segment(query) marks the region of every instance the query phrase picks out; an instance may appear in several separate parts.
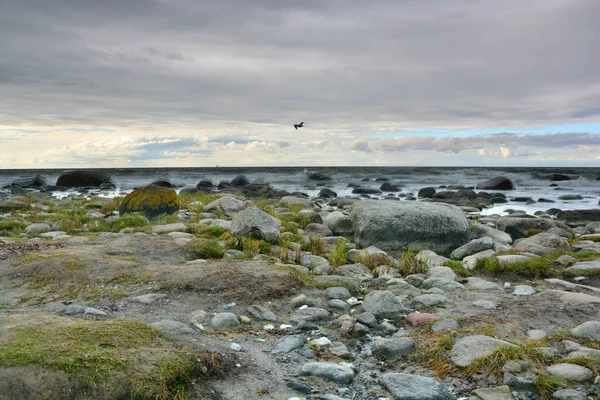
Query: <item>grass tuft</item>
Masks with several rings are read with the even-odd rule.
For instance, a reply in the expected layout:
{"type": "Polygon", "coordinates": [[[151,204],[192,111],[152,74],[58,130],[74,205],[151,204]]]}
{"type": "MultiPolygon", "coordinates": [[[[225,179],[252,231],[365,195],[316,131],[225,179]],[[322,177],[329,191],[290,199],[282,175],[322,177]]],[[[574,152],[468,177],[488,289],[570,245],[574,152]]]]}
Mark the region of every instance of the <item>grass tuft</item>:
{"type": "Polygon", "coordinates": [[[455,272],[457,276],[466,277],[472,276],[471,275],[469,271],[468,271],[460,261],[455,261],[451,260],[443,263],[442,266],[445,266],[450,268],[455,272]]]}
{"type": "Polygon", "coordinates": [[[405,277],[409,275],[426,273],[428,268],[427,261],[423,259],[418,257],[420,251],[416,249],[409,249],[405,251],[400,252],[398,262],[398,268],[401,275],[405,277]]]}
{"type": "Polygon", "coordinates": [[[348,251],[346,247],[346,243],[342,240],[338,240],[333,251],[329,256],[329,260],[330,264],[334,267],[338,267],[347,263],[347,255],[348,251]]]}
{"type": "Polygon", "coordinates": [[[216,241],[212,240],[193,240],[185,246],[186,251],[188,251],[194,258],[199,259],[218,259],[222,258],[225,253],[225,251],[216,241]]]}

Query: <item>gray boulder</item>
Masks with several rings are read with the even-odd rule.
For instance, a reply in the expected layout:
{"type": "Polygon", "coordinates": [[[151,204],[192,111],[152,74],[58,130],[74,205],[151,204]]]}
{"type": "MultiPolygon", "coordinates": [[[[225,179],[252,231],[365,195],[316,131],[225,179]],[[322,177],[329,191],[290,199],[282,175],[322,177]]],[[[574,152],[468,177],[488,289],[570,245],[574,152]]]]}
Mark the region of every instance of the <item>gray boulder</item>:
{"type": "Polygon", "coordinates": [[[466,257],[486,250],[494,249],[494,242],[492,238],[487,236],[478,239],[474,239],[460,247],[456,249],[451,253],[450,257],[455,260],[461,260],[466,257]]]}
{"type": "Polygon", "coordinates": [[[298,348],[302,347],[306,342],[306,337],[303,335],[288,335],[281,338],[274,346],[270,353],[274,354],[287,353],[298,348]]]}
{"type": "Polygon", "coordinates": [[[413,339],[406,337],[395,339],[377,338],[372,347],[373,356],[381,360],[394,360],[403,355],[411,354],[415,348],[415,343],[413,339]]]}
{"type": "Polygon", "coordinates": [[[236,326],[240,324],[240,322],[236,314],[232,313],[217,313],[211,320],[211,326],[216,329],[225,327],[229,327],[236,326]]]}
{"type": "Polygon", "coordinates": [[[251,305],[247,310],[250,315],[255,319],[259,321],[269,321],[274,322],[279,321],[277,317],[272,311],[265,307],[258,305],[251,305]]]}
{"type": "Polygon", "coordinates": [[[248,206],[246,201],[239,200],[232,196],[224,196],[208,204],[204,207],[203,212],[215,213],[222,212],[226,217],[231,217],[247,208],[248,206]]]}
{"type": "Polygon", "coordinates": [[[251,207],[240,212],[233,217],[230,228],[232,233],[235,235],[240,235],[263,239],[270,242],[278,242],[280,237],[281,222],[277,219],[257,208],[251,207]]]}
{"type": "Polygon", "coordinates": [[[594,375],[592,371],[585,367],[575,364],[564,363],[560,363],[547,367],[547,371],[551,374],[570,381],[580,382],[584,382],[593,379],[594,375]]]}
{"type": "Polygon", "coordinates": [[[310,236],[312,236],[316,235],[325,237],[334,235],[333,234],[333,233],[327,226],[323,224],[314,223],[310,223],[304,228],[304,233],[310,236]]]}
{"type": "Polygon", "coordinates": [[[299,309],[293,312],[290,317],[290,322],[293,323],[298,324],[305,321],[308,322],[317,322],[326,320],[332,318],[328,311],[322,308],[312,307],[306,307],[308,308],[299,309]]]}
{"type": "Polygon", "coordinates": [[[297,205],[305,209],[313,209],[311,201],[307,198],[303,198],[292,196],[285,196],[280,199],[280,205],[284,207],[290,205],[297,205]]]}
{"type": "Polygon", "coordinates": [[[453,400],[455,397],[446,386],[434,379],[417,375],[405,373],[385,373],[378,382],[382,385],[391,393],[395,400],[453,400]]]}
{"type": "Polygon", "coordinates": [[[468,242],[468,222],[463,212],[457,207],[445,204],[418,202],[403,202],[364,200],[352,206],[351,217],[355,231],[355,238],[357,246],[362,248],[374,245],[384,250],[396,250],[411,247],[421,247],[441,253],[446,253],[468,242]]]}
{"type": "Polygon", "coordinates": [[[326,216],[323,222],[335,235],[349,235],[353,234],[354,230],[351,218],[339,211],[334,211],[326,216]]]}
{"type": "Polygon", "coordinates": [[[363,306],[364,310],[373,314],[377,319],[386,318],[395,318],[410,311],[403,305],[401,300],[395,296],[392,292],[375,290],[366,295],[363,301],[363,306]]]}
{"type": "Polygon", "coordinates": [[[49,225],[44,223],[33,223],[35,224],[28,225],[24,230],[25,233],[30,234],[42,233],[47,232],[51,229],[49,225]]]}
{"type": "Polygon", "coordinates": [[[545,255],[558,250],[569,251],[571,248],[568,239],[551,233],[543,232],[532,236],[515,241],[513,247],[514,249],[538,255],[545,255]]]}

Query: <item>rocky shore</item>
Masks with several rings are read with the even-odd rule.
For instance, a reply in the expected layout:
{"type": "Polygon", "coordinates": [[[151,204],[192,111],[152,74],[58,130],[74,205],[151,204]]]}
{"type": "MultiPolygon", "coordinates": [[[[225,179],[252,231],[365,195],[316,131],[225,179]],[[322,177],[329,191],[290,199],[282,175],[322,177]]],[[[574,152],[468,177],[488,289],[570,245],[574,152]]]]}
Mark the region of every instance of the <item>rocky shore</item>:
{"type": "Polygon", "coordinates": [[[0,199],[0,399],[285,399],[409,400],[434,399],[505,400],[514,399],[596,399],[600,397],[600,208],[567,211],[554,208],[533,215],[517,211],[504,215],[481,215],[481,209],[505,199],[513,183],[500,176],[471,188],[424,188],[409,201],[396,197],[374,200],[366,192],[342,198],[324,188],[317,198],[275,190],[267,185],[254,185],[244,176],[216,185],[200,182],[196,188],[176,191],[165,182],[136,189],[124,197],[109,198],[90,196],[90,189],[112,186],[110,176],[71,174],[56,182],[81,189],[65,199],[52,198],[51,191],[36,189],[36,179],[18,184],[0,199]]]}

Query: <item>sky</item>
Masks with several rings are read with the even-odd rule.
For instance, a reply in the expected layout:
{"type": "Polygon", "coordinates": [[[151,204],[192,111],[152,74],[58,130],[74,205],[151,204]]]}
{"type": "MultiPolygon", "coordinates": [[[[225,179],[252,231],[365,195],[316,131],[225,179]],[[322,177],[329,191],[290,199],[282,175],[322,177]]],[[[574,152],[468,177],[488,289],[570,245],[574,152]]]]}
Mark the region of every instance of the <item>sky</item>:
{"type": "Polygon", "coordinates": [[[0,0],[0,168],[186,167],[237,166],[369,166],[600,166],[600,1],[594,0],[235,0],[0,0]],[[305,126],[297,130],[292,125],[303,121],[305,126]]]}

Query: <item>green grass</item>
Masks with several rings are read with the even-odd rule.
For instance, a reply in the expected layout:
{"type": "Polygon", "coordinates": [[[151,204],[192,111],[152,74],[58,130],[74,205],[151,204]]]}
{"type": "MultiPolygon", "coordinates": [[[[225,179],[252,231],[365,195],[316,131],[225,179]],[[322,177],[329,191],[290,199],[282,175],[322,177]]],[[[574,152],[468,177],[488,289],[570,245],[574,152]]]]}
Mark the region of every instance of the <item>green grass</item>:
{"type": "Polygon", "coordinates": [[[193,240],[185,246],[186,251],[187,251],[196,259],[221,259],[225,253],[225,251],[216,241],[212,240],[193,240]]]}
{"type": "Polygon", "coordinates": [[[167,214],[163,213],[157,217],[152,220],[152,225],[163,225],[176,223],[180,222],[178,218],[178,214],[177,213],[167,214]]]}
{"type": "Polygon", "coordinates": [[[6,221],[0,221],[0,236],[4,236],[9,237],[16,236],[20,235],[23,231],[29,224],[25,222],[13,220],[8,220],[6,221]]]}
{"type": "Polygon", "coordinates": [[[209,238],[216,239],[229,232],[223,228],[218,226],[198,225],[191,225],[190,229],[193,234],[198,237],[205,238],[209,238]]]}
{"type": "Polygon", "coordinates": [[[188,204],[195,201],[200,201],[206,205],[222,197],[222,194],[218,194],[198,192],[193,194],[187,193],[179,194],[179,204],[181,209],[187,209],[188,204]]]}
{"type": "Polygon", "coordinates": [[[344,240],[337,240],[335,247],[329,256],[329,260],[330,264],[334,267],[338,267],[347,263],[347,255],[348,251],[346,247],[346,244],[344,240]]]}
{"type": "Polygon", "coordinates": [[[561,387],[561,381],[560,377],[553,375],[544,374],[538,376],[534,385],[535,390],[540,393],[543,399],[551,399],[554,392],[561,387]]]}
{"type": "Polygon", "coordinates": [[[409,275],[427,273],[428,265],[426,261],[418,257],[420,250],[414,249],[409,249],[399,253],[398,266],[399,271],[401,275],[405,277],[409,275]]]}
{"type": "Polygon", "coordinates": [[[502,373],[502,367],[509,361],[527,361],[535,363],[539,363],[545,361],[543,356],[536,351],[532,346],[525,345],[520,347],[499,347],[494,352],[487,356],[479,359],[475,361],[463,370],[467,376],[472,376],[479,372],[485,371],[486,376],[500,376],[502,373]]]}
{"type": "Polygon", "coordinates": [[[367,254],[364,250],[358,253],[356,258],[356,262],[365,265],[368,269],[373,270],[379,266],[384,265],[390,265],[390,260],[388,256],[384,254],[367,254]]]}
{"type": "Polygon", "coordinates": [[[126,214],[117,219],[112,220],[108,221],[104,221],[99,225],[91,228],[90,231],[93,232],[118,232],[125,228],[134,228],[149,227],[149,222],[147,218],[143,215],[139,213],[135,213],[131,214],[126,214]]]}
{"type": "Polygon", "coordinates": [[[302,250],[311,252],[314,255],[320,256],[324,256],[326,253],[325,249],[326,245],[325,239],[320,236],[316,235],[309,235],[307,242],[302,242],[302,250]]]}
{"type": "MultiPolygon", "coordinates": [[[[112,384],[131,386],[130,398],[175,399],[186,399],[186,390],[192,383],[222,372],[223,367],[217,354],[175,348],[167,342],[157,330],[140,322],[123,320],[110,321],[83,321],[68,325],[60,325],[48,324],[17,327],[6,342],[0,342],[0,367],[24,367],[33,365],[70,374],[86,388],[101,390],[108,390],[112,384]],[[113,379],[115,372],[127,380],[113,379]]],[[[116,391],[123,391],[119,386],[116,391]]]]}
{"type": "Polygon", "coordinates": [[[115,368],[124,368],[130,361],[115,349],[129,349],[141,346],[149,346],[159,337],[159,333],[150,327],[138,322],[132,321],[116,320],[95,324],[82,323],[69,326],[61,326],[49,328],[33,326],[19,328],[8,342],[0,343],[0,366],[11,367],[33,365],[46,366],[56,370],[78,375],[86,386],[94,386],[96,382],[105,379],[115,368]]]}
{"type": "Polygon", "coordinates": [[[276,265],[274,268],[275,270],[288,273],[293,276],[299,285],[306,288],[316,288],[314,289],[324,290],[329,287],[336,287],[340,285],[332,282],[328,283],[317,282],[313,274],[308,274],[301,272],[294,268],[289,266],[280,265],[276,265]]]}
{"type": "Polygon", "coordinates": [[[570,251],[556,251],[543,256],[549,260],[555,260],[564,255],[572,256],[579,261],[589,261],[594,260],[600,256],[598,253],[591,251],[576,252],[570,251]]]}
{"type": "Polygon", "coordinates": [[[474,266],[474,271],[479,271],[491,275],[510,275],[514,274],[526,277],[532,277],[536,279],[551,277],[556,275],[552,268],[554,266],[552,262],[542,257],[535,257],[523,262],[518,262],[503,266],[500,265],[496,258],[482,258],[477,260],[474,266]]]}
{"type": "Polygon", "coordinates": [[[457,276],[466,277],[467,277],[471,276],[470,272],[465,268],[463,264],[459,261],[450,260],[443,263],[442,266],[445,266],[450,268],[455,272],[457,276]]]}

